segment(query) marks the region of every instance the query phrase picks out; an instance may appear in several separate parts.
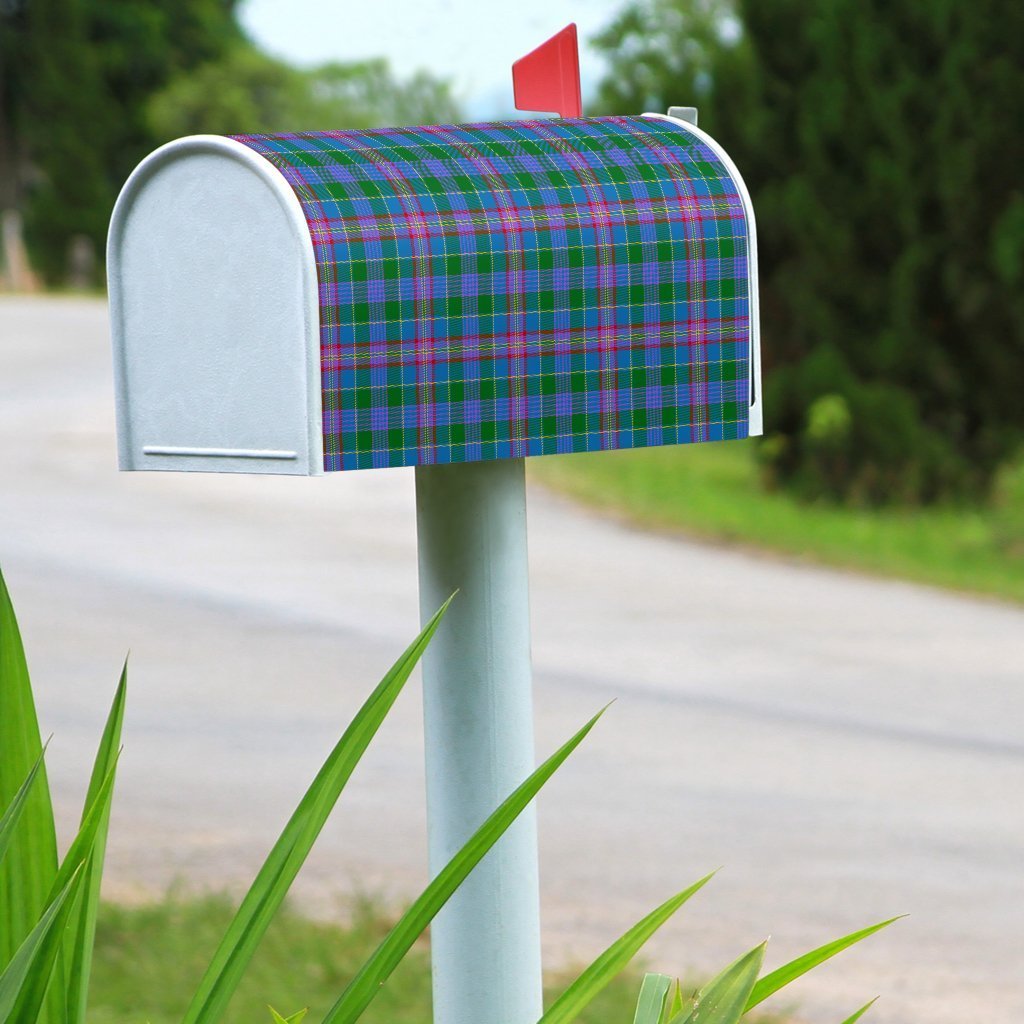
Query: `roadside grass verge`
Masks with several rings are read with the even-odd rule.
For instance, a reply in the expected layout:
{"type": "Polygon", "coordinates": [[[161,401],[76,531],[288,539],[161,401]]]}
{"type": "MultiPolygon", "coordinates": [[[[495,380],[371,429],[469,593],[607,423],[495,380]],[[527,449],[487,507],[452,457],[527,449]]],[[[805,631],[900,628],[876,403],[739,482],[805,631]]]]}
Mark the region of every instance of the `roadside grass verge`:
{"type": "MultiPolygon", "coordinates": [[[[231,918],[234,906],[225,896],[181,897],[172,895],[158,903],[136,906],[104,903],[99,915],[88,1024],[179,1024],[190,995],[231,918]]],[[[268,1003],[284,1015],[309,1006],[308,1021],[320,1021],[364,960],[386,934],[395,919],[372,900],[357,900],[340,907],[343,926],[310,920],[286,905],[275,919],[223,1019],[223,1024],[269,1024],[268,1003]]],[[[424,941],[412,950],[361,1019],[361,1024],[427,1024],[431,1021],[429,950],[424,941]]],[[[579,1018],[580,1024],[631,1024],[642,974],[639,969],[628,971],[610,985],[579,1018]]],[[[551,979],[554,989],[563,987],[568,975],[551,979]]]]}
{"type": "Polygon", "coordinates": [[[921,509],[862,509],[798,502],[784,492],[768,492],[761,489],[751,441],[720,443],[550,457],[530,461],[531,479],[593,507],[617,515],[646,528],[681,532],[707,540],[746,545],[835,566],[1024,602],[1024,544],[1008,545],[1000,542],[1001,520],[989,509],[950,506],[921,509]]]}
{"type": "MultiPolygon", "coordinates": [[[[107,903],[100,907],[88,1024],[179,1024],[190,995],[233,914],[234,904],[224,896],[185,897],[173,894],[158,902],[135,906],[107,903]]],[[[320,1020],[364,960],[386,934],[396,918],[371,899],[357,899],[338,906],[344,925],[313,921],[286,904],[275,919],[225,1015],[221,1024],[271,1024],[268,1003],[284,1015],[309,1006],[308,1022],[320,1020]]],[[[422,940],[402,963],[361,1019],[361,1024],[431,1024],[429,949],[422,940]]],[[[643,968],[639,963],[615,979],[577,1018],[579,1024],[632,1024],[643,968]]],[[[549,978],[548,1002],[576,973],[569,971],[549,978]]],[[[784,1018],[768,1013],[747,1016],[752,1024],[784,1024],[784,1018]]]]}

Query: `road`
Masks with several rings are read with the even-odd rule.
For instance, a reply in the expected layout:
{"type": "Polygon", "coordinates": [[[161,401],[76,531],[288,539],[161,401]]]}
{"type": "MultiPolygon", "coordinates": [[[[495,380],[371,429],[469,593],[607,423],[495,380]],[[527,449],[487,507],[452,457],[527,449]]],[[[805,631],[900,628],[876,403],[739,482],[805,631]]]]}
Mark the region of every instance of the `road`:
{"type": "MultiPolygon", "coordinates": [[[[548,752],[611,697],[618,702],[541,798],[543,913],[549,963],[581,961],[677,888],[721,864],[724,870],[651,946],[650,962],[665,971],[709,970],[771,933],[770,964],[885,915],[911,916],[793,988],[801,1021],[836,1021],[878,993],[877,1024],[1020,1024],[1024,1004],[1024,609],[633,531],[531,488],[531,559],[539,752],[548,752]]],[[[249,878],[343,724],[417,627],[412,473],[405,471],[341,474],[318,480],[116,473],[105,305],[94,300],[4,298],[0,308],[0,557],[22,621],[45,731],[55,735],[48,757],[64,835],[72,828],[91,753],[125,652],[131,647],[131,693],[109,858],[108,893],[117,898],[146,898],[177,881],[236,890],[249,878]]],[[[338,913],[342,894],[365,890],[399,900],[423,881],[425,852],[420,701],[415,683],[404,694],[346,794],[297,886],[302,903],[321,914],[338,913]]]]}

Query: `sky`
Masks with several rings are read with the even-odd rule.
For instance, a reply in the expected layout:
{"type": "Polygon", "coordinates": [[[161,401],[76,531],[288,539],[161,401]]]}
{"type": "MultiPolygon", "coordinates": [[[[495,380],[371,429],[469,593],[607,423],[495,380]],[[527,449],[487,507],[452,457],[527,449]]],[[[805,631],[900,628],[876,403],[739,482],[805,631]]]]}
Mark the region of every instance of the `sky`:
{"type": "Polygon", "coordinates": [[[400,77],[422,68],[451,80],[470,117],[498,116],[512,112],[511,63],[572,21],[578,24],[584,100],[606,69],[603,60],[588,46],[588,39],[605,26],[622,6],[625,0],[522,0],[500,3],[486,0],[244,0],[240,18],[253,39],[266,51],[300,65],[386,56],[400,77]]]}

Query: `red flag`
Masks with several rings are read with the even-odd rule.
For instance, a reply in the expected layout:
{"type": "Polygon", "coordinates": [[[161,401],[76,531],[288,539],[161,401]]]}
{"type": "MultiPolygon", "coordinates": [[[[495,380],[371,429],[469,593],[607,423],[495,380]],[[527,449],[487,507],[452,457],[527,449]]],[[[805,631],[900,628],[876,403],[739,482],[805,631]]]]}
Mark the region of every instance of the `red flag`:
{"type": "Polygon", "coordinates": [[[520,110],[557,112],[561,117],[581,117],[582,111],[577,32],[575,23],[571,23],[562,30],[528,54],[513,63],[512,70],[515,107],[520,110]]]}

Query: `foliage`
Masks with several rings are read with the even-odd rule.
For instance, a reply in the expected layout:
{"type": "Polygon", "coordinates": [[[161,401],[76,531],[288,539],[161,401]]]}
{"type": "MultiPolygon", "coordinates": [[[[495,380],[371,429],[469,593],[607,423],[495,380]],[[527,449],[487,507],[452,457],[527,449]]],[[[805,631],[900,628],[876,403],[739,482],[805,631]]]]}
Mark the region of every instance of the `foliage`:
{"type": "Polygon", "coordinates": [[[234,19],[235,0],[8,0],[0,6],[0,56],[3,60],[3,87],[0,93],[0,147],[13,156],[0,167],[1,206],[16,205],[23,209],[32,261],[50,282],[63,279],[68,239],[83,234],[101,251],[109,214],[119,188],[136,162],[153,146],[144,116],[147,98],[173,76],[219,55],[240,33],[234,19]]]}
{"type": "MultiPolygon", "coordinates": [[[[161,901],[138,906],[104,905],[100,916],[90,1024],[124,1024],[144,1005],[149,1024],[177,1024],[181,1016],[181,993],[192,987],[208,954],[231,919],[232,905],[224,896],[187,897],[173,893],[161,901]]],[[[310,920],[285,904],[223,1018],[223,1024],[248,1024],[266,1017],[265,1004],[308,1007],[306,1022],[320,1021],[335,993],[393,925],[393,918],[377,900],[361,896],[347,905],[344,925],[310,920]]],[[[627,971],[618,976],[578,1014],[578,1024],[628,1024],[635,1016],[636,1024],[663,1024],[658,1018],[647,1016],[655,1007],[678,1014],[702,986],[673,982],[665,975],[644,976],[639,1003],[635,994],[641,976],[627,971]]],[[[363,1018],[364,1024],[422,1024],[430,1019],[430,964],[426,943],[418,943],[363,1018]]],[[[748,1010],[743,1021],[782,1021],[781,1017],[764,1015],[761,1004],[748,1010]]],[[[546,986],[550,1001],[561,991],[555,978],[546,986]]]]}
{"type": "MultiPolygon", "coordinates": [[[[892,924],[898,918],[892,918],[825,944],[762,976],[760,972],[767,940],[747,952],[688,997],[684,997],[681,984],[677,981],[674,995],[670,996],[671,980],[664,975],[647,975],[641,987],[633,1024],[736,1024],[768,998],[846,949],[892,924]]],[[[538,1024],[571,1024],[601,989],[611,981],[639,948],[638,932],[642,933],[641,944],[673,913],[709,880],[710,875],[669,901],[623,935],[571,984],[542,1017],[538,1024]]],[[[866,1011],[869,1004],[854,1015],[854,1020],[866,1011]]]]}
{"type": "Polygon", "coordinates": [[[69,240],[82,235],[101,253],[114,198],[134,166],[157,145],[181,134],[356,127],[457,119],[458,109],[447,84],[423,72],[399,83],[383,60],[336,64],[303,72],[259,52],[244,37],[235,19],[239,0],[0,0],[0,209],[22,209],[32,262],[50,283],[60,283],[66,275],[69,240]]]}
{"type": "Polygon", "coordinates": [[[84,1024],[88,985],[108,821],[123,718],[126,676],[122,676],[104,729],[90,779],[80,829],[59,864],[56,854],[56,832],[32,692],[21,638],[5,583],[0,573],[0,751],[0,808],[4,808],[0,865],[0,1021],[13,1020],[20,1024],[84,1024]],[[61,984],[49,985],[51,974],[61,978],[61,984]]]}
{"type": "MultiPolygon", "coordinates": [[[[0,916],[0,1024],[84,1024],[93,952],[100,879],[126,689],[126,672],[122,676],[97,755],[80,830],[59,865],[49,854],[54,848],[55,827],[42,759],[43,754],[20,634],[5,583],[0,575],[0,749],[5,750],[0,778],[0,857],[4,897],[0,916]]],[[[333,749],[274,846],[209,961],[183,1018],[184,1024],[213,1024],[220,1021],[259,945],[353,771],[399,695],[448,608],[444,605],[379,683],[333,749]]],[[[433,879],[358,968],[324,1020],[336,1024],[351,1024],[360,1018],[441,907],[594,726],[600,714],[589,721],[504,800],[433,879]]]]}
{"type": "Polygon", "coordinates": [[[848,508],[827,501],[799,502],[785,490],[765,490],[761,485],[762,472],[754,441],[663,447],[616,452],[549,457],[531,462],[530,476],[598,508],[620,514],[643,526],[672,530],[724,542],[754,545],[824,563],[1024,602],[1024,476],[1016,462],[1000,474],[991,509],[962,503],[946,503],[932,507],[848,508]]]}
{"type": "Polygon", "coordinates": [[[1003,466],[997,476],[993,494],[992,513],[994,539],[1000,553],[1009,564],[1024,564],[1024,452],[1003,466]]]}
{"type": "Polygon", "coordinates": [[[175,79],[151,98],[148,110],[149,124],[154,137],[162,141],[188,134],[204,133],[227,134],[375,127],[459,120],[459,110],[447,83],[420,71],[405,82],[396,81],[385,59],[345,63],[332,63],[308,70],[298,69],[267,55],[248,44],[234,46],[223,59],[211,62],[175,79]]]}
{"type": "MultiPolygon", "coordinates": [[[[158,901],[139,905],[105,904],[100,911],[89,1018],[90,1024],[179,1024],[186,1000],[233,915],[232,901],[223,896],[189,896],[179,890],[158,901]]],[[[269,1024],[268,1003],[285,1017],[297,1007],[309,1007],[304,1024],[319,1022],[346,983],[390,929],[398,916],[377,897],[361,896],[338,904],[335,923],[309,919],[288,903],[280,911],[222,1019],[222,1024],[269,1024]]],[[[428,944],[418,942],[362,1018],[360,1024],[424,1024],[430,1020],[431,988],[428,944]]],[[[628,1024],[639,976],[627,971],[597,998],[578,1019],[581,1024],[628,1024]]],[[[565,978],[549,978],[548,989],[553,998],[565,978]]]]}
{"type": "Polygon", "coordinates": [[[772,477],[810,498],[825,496],[866,504],[933,500],[985,493],[997,468],[1024,435],[1024,412],[1015,387],[1024,372],[1024,203],[1017,169],[1024,156],[1024,138],[1006,131],[1006,118],[1024,92],[1024,7],[1003,0],[865,3],[860,0],[635,0],[597,41],[611,62],[599,101],[601,112],[631,112],[696,101],[703,126],[728,148],[749,184],[757,214],[768,429],[764,458],[772,477]]]}
{"type": "MultiPolygon", "coordinates": [[[[764,977],[758,978],[766,943],[762,943],[739,958],[693,994],[685,997],[682,984],[663,974],[647,974],[643,979],[634,1017],[634,1024],[719,1024],[736,1024],[769,996],[836,953],[891,923],[884,922],[813,951],[764,977]]],[[[845,1020],[842,1024],[854,1024],[874,1005],[874,998],[845,1020]]]]}
{"type": "MultiPolygon", "coordinates": [[[[188,896],[173,892],[160,901],[136,906],[104,904],[99,919],[90,1024],[121,1024],[143,1018],[151,1024],[179,1024],[189,996],[234,915],[233,903],[225,896],[188,896]]],[[[309,920],[287,903],[281,908],[222,1018],[222,1024],[251,1024],[269,1021],[268,1002],[285,1018],[299,1007],[309,1007],[308,1024],[320,1020],[337,995],[395,923],[395,916],[376,900],[361,897],[338,908],[343,924],[309,920]]],[[[363,1024],[420,1024],[430,1018],[430,968],[427,944],[418,942],[365,1015],[363,1024]]]]}
{"type": "MultiPolygon", "coordinates": [[[[55,830],[32,692],[18,627],[4,580],[0,574],[0,747],[10,754],[0,760],[0,863],[5,898],[0,910],[0,1024],[84,1024],[95,948],[101,874],[127,688],[127,670],[123,671],[94,764],[79,832],[59,864],[53,856],[55,830]]],[[[351,776],[436,631],[448,606],[442,607],[376,687],[335,746],[286,825],[207,963],[182,1020],[184,1024],[221,1023],[273,919],[278,915],[293,882],[351,776]]],[[[415,950],[416,943],[441,907],[596,724],[599,712],[506,798],[388,930],[367,957],[351,966],[343,992],[321,1018],[323,1024],[355,1024],[372,1005],[391,976],[415,950]]],[[[891,923],[886,921],[824,945],[760,978],[764,944],[734,962],[664,1020],[675,1024],[731,1024],[801,975],[891,923]]],[[[629,929],[558,995],[538,1024],[571,1024],[623,970],[650,937],[710,880],[708,875],[666,901],[629,929]]],[[[643,986],[637,1014],[647,1013],[652,1024],[661,1024],[667,988],[658,981],[661,1002],[652,1002],[650,981],[643,986]]],[[[285,1017],[268,1008],[275,1024],[300,1024],[305,1008],[285,1017]]]]}

